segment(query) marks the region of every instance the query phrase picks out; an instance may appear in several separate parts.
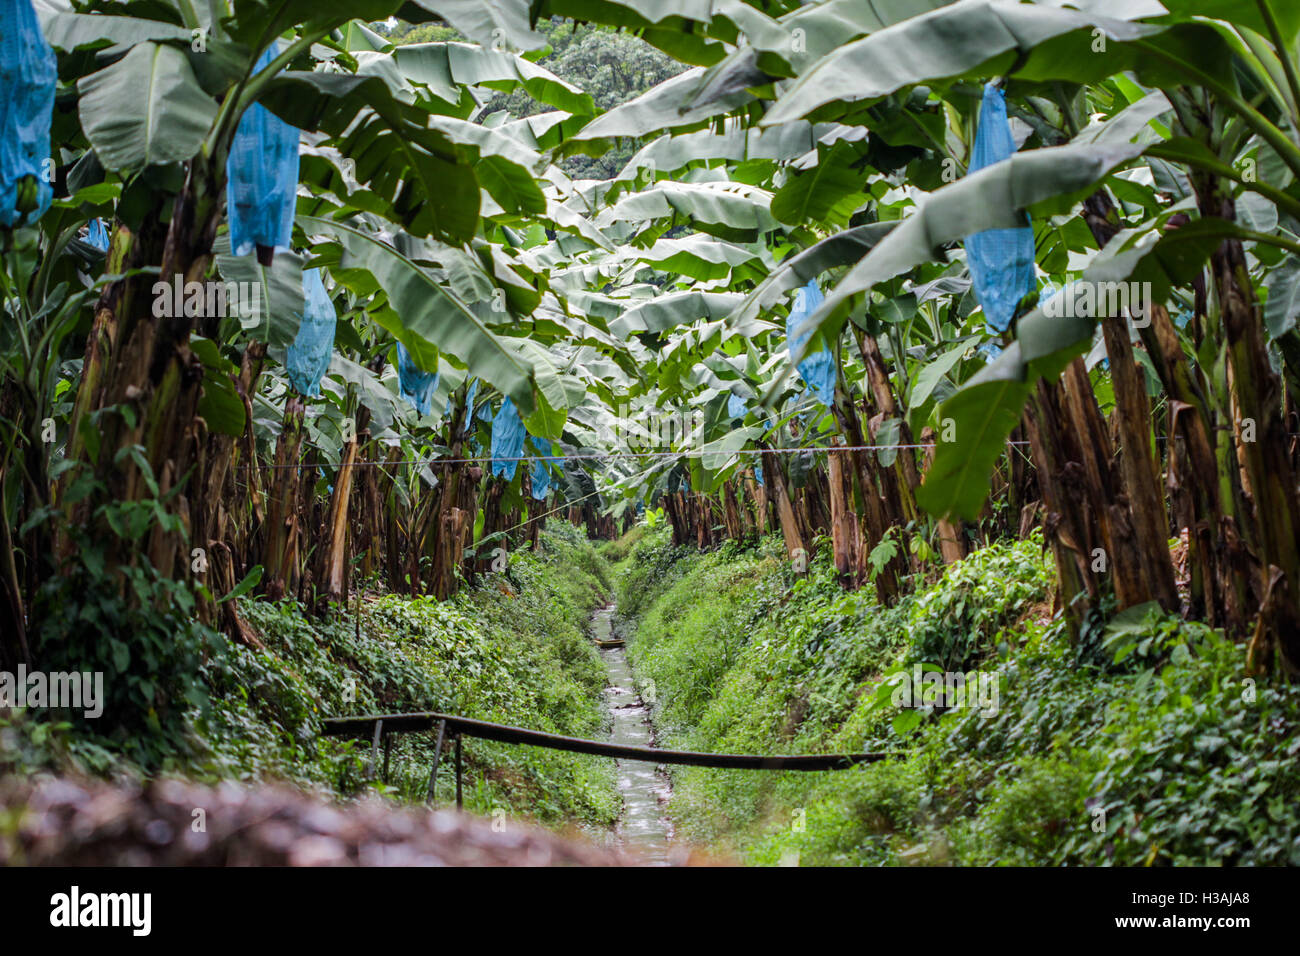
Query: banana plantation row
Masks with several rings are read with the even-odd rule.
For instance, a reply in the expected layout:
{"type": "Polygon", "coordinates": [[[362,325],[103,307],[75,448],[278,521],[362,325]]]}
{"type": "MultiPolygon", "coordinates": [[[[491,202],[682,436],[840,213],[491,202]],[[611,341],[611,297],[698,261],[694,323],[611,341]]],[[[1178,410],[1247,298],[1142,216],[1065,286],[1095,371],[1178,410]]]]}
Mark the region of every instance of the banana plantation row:
{"type": "MultiPolygon", "coordinates": [[[[1057,608],[1080,640],[1117,611],[1153,604],[1226,630],[1259,673],[1300,668],[1300,178],[1300,9],[1282,0],[902,0],[884,5],[852,0],[409,0],[158,0],[0,0],[0,297],[0,417],[0,667],[44,662],[112,635],[117,672],[144,677],[153,651],[133,634],[150,615],[194,617],[238,640],[258,641],[237,610],[241,595],[293,596],[322,614],[373,587],[445,598],[509,550],[534,545],[545,520],[570,520],[605,538],[661,508],[678,544],[704,547],[779,531],[794,562],[827,546],[844,587],[870,586],[888,604],[926,572],[994,539],[1042,530],[1059,572],[1057,608]],[[610,107],[562,76],[552,39],[581,31],[637,45],[610,65],[628,93],[610,107]],[[638,93],[626,71],[643,60],[668,78],[638,93]],[[646,438],[665,415],[691,423],[664,446],[646,438]],[[580,178],[594,159],[625,155],[612,179],[580,178]]],[[[162,682],[141,699],[165,707],[162,682]]]]}

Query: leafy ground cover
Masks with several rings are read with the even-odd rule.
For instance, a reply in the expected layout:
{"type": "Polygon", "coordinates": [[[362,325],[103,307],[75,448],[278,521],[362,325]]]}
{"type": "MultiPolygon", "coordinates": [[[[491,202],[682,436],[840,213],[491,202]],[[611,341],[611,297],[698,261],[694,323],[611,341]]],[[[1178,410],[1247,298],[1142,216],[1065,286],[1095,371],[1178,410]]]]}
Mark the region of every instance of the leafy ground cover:
{"type": "Polygon", "coordinates": [[[982,549],[889,609],[879,606],[869,588],[844,594],[825,558],[815,560],[806,578],[795,579],[774,541],[748,551],[726,548],[675,562],[666,536],[654,534],[633,546],[617,586],[629,599],[622,622],[640,681],[653,688],[664,745],[723,752],[798,753],[880,750],[899,754],[888,761],[824,775],[688,769],[676,773],[672,813],[684,839],[729,846],[752,863],[1118,865],[1300,864],[1300,776],[1295,769],[1300,693],[1247,680],[1240,649],[1207,627],[1144,611],[1120,616],[1083,652],[1071,644],[1049,606],[1053,572],[1037,538],[982,549]],[[893,704],[891,677],[920,664],[982,672],[997,680],[996,708],[907,708],[893,704]]]}
{"type": "MultiPolygon", "coordinates": [[[[604,601],[610,585],[604,562],[579,530],[558,524],[542,534],[540,551],[514,554],[505,573],[488,575],[446,602],[371,594],[338,613],[315,619],[294,602],[245,601],[243,612],[263,643],[262,650],[233,644],[206,659],[197,672],[198,693],[179,746],[150,752],[151,766],[136,760],[112,738],[69,723],[39,722],[20,714],[0,723],[2,767],[28,773],[44,770],[80,770],[102,775],[142,776],[155,770],[208,781],[281,779],[350,797],[369,787],[367,745],[318,737],[325,717],[421,709],[450,712],[580,736],[600,736],[607,719],[599,701],[605,672],[585,629],[590,612],[604,601]]],[[[474,812],[524,814],[546,822],[611,823],[619,810],[610,768],[604,761],[558,752],[469,741],[466,746],[466,807],[474,812]]],[[[434,746],[425,734],[394,738],[389,782],[373,785],[398,800],[423,800],[434,746]]],[[[451,767],[444,761],[439,790],[444,803],[453,792],[451,767]]]]}

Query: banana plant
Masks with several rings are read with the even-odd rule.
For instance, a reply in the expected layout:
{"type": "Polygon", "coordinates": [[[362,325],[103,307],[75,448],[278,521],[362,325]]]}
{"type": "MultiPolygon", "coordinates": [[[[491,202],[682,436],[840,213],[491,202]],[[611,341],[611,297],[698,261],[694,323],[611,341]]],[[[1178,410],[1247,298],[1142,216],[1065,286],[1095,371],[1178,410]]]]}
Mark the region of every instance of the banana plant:
{"type": "MultiPolygon", "coordinates": [[[[829,540],[840,580],[895,600],[935,549],[952,562],[984,536],[1019,533],[1041,520],[1058,567],[1060,608],[1081,636],[1110,611],[1152,601],[1250,638],[1254,666],[1300,667],[1300,492],[1286,424],[1300,394],[1300,272],[1291,260],[1300,247],[1300,16],[1279,0],[1058,1],[790,0],[410,0],[224,0],[138,4],[39,0],[35,6],[60,68],[53,206],[34,231],[13,232],[5,273],[6,310],[23,321],[5,335],[3,415],[19,410],[0,485],[7,537],[44,507],[93,528],[109,502],[165,501],[199,544],[219,553],[221,592],[265,563],[264,590],[329,601],[345,597],[351,546],[366,577],[386,576],[390,588],[448,596],[492,548],[563,507],[600,534],[644,506],[662,504],[682,545],[780,531],[792,558],[829,540]],[[299,131],[299,191],[289,246],[263,258],[233,255],[224,204],[228,156],[241,121],[256,108],[299,131]],[[544,15],[633,31],[682,67],[643,95],[601,113],[593,96],[539,65],[544,15]],[[1034,230],[1034,285],[1005,332],[990,327],[967,238],[1026,225],[1034,230]],[[285,373],[308,269],[320,270],[340,317],[321,396],[298,394],[285,373]],[[481,467],[505,402],[518,411],[532,454],[567,454],[552,501],[533,500],[527,467],[506,480],[481,467]],[[253,288],[264,308],[219,314],[155,309],[157,281],[253,288]],[[981,169],[972,157],[986,84],[1004,93],[1015,154],[981,169]],[[371,25],[392,15],[448,23],[464,40],[395,45],[371,25]],[[36,427],[53,409],[70,467],[58,474],[39,457],[36,427]],[[833,357],[834,395],[808,396],[797,369],[813,352],[833,357]],[[574,155],[632,157],[611,180],[574,179],[574,155]],[[1077,293],[1120,285],[1146,290],[1142,300],[1075,309],[1077,293]],[[106,253],[78,238],[84,222],[101,217],[113,225],[106,253]],[[1175,580],[1168,538],[1185,535],[1190,581],[1175,580]],[[801,328],[791,326],[809,282],[826,292],[801,328]],[[531,100],[525,116],[493,111],[500,93],[531,100]],[[429,387],[417,410],[402,382],[413,368],[429,387]]],[[[121,546],[110,560],[179,574],[185,541],[161,520],[138,549],[121,546]]],[[[5,579],[10,620],[43,569],[29,540],[5,579]]],[[[243,637],[233,602],[203,608],[243,637]]]]}

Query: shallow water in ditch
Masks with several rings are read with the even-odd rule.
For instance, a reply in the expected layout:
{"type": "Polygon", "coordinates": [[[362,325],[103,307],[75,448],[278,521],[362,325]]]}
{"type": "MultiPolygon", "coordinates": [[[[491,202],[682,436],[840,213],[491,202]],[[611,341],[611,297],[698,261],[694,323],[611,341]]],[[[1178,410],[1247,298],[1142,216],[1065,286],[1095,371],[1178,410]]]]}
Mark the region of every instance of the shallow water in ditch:
{"type": "MultiPolygon", "coordinates": [[[[616,765],[617,783],[623,802],[623,809],[615,830],[617,841],[649,863],[668,864],[672,839],[672,828],[664,813],[672,791],[669,778],[657,765],[640,761],[617,760],[616,765]]],[[[624,647],[600,649],[609,676],[604,698],[613,720],[610,742],[622,745],[654,746],[654,733],[649,716],[649,709],[637,692],[624,647]]],[[[609,640],[612,635],[612,620],[615,608],[611,605],[595,612],[592,621],[592,635],[599,640],[609,640]]]]}

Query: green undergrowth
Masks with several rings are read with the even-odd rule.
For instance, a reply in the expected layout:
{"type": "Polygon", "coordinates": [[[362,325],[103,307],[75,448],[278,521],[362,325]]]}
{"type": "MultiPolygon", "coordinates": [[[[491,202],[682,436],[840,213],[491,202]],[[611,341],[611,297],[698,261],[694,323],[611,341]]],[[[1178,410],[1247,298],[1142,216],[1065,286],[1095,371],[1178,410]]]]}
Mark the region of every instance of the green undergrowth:
{"type": "MultiPolygon", "coordinates": [[[[329,618],[311,618],[293,601],[244,600],[240,611],[259,636],[264,649],[228,645],[201,668],[208,706],[191,711],[189,747],[166,760],[160,770],[213,781],[283,779],[349,796],[371,786],[399,800],[420,801],[425,796],[435,743],[431,733],[394,735],[387,783],[370,779],[370,743],[320,737],[324,718],[382,712],[438,711],[583,737],[602,736],[608,719],[600,703],[606,673],[587,632],[588,617],[612,591],[606,565],[580,531],[560,522],[542,533],[540,551],[512,553],[507,571],[486,575],[449,601],[368,595],[329,618]]],[[[464,739],[466,809],[481,813],[523,814],[542,821],[608,825],[620,808],[609,763],[592,757],[464,739]]],[[[0,729],[30,770],[59,749],[62,757],[98,774],[141,773],[99,742],[21,718],[0,729]]],[[[454,799],[454,768],[449,752],[440,765],[437,798],[444,805],[454,799]]]]}
{"type": "Polygon", "coordinates": [[[597,552],[602,559],[610,565],[617,565],[626,560],[635,546],[651,530],[645,523],[635,526],[619,538],[603,542],[597,547],[597,552]]]}
{"type": "Polygon", "coordinates": [[[1300,692],[1271,682],[1246,680],[1243,649],[1203,626],[1137,608],[1074,644],[1049,609],[1054,573],[1038,539],[993,545],[944,570],[941,578],[885,609],[869,588],[846,594],[836,584],[824,551],[804,578],[794,577],[776,540],[747,551],[729,548],[682,557],[662,533],[638,541],[618,571],[623,629],[640,684],[653,695],[662,745],[710,752],[801,753],[884,751],[896,756],[847,770],[819,774],[688,769],[675,773],[671,814],[686,841],[729,849],[750,863],[820,865],[1037,865],[1300,864],[1300,734],[1300,692]],[[906,706],[891,683],[918,665],[984,677],[983,695],[962,707],[906,706]]]}

